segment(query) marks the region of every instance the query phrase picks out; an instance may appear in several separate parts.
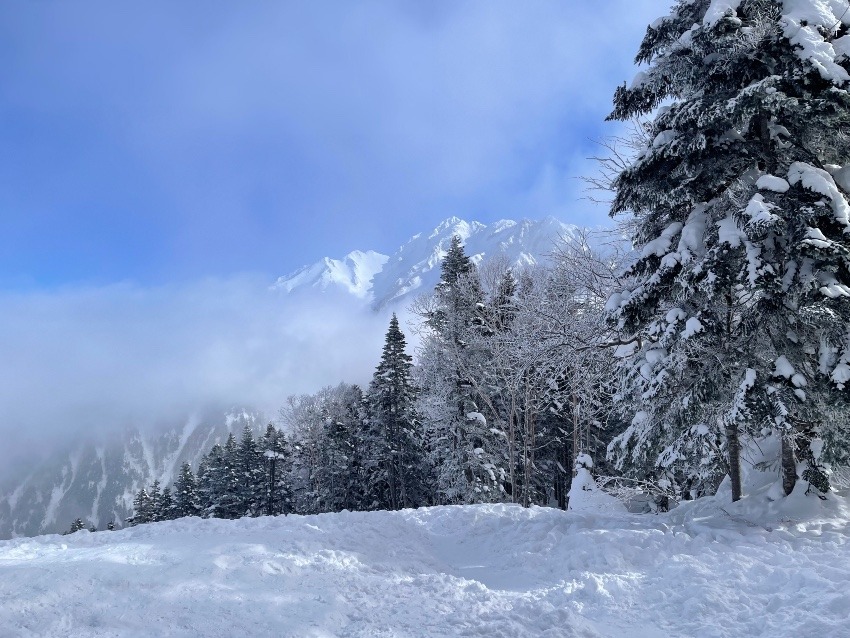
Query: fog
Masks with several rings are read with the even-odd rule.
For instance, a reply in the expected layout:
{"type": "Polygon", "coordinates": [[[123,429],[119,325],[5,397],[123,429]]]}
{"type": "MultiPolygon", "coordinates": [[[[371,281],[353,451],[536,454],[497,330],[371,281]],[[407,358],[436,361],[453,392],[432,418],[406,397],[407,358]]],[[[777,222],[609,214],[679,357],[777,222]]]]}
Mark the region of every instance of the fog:
{"type": "Polygon", "coordinates": [[[24,294],[0,293],[0,404],[4,407],[0,435],[6,443],[0,449],[0,464],[23,460],[35,450],[44,451],[71,438],[137,426],[144,429],[182,421],[191,413],[211,407],[250,406],[274,417],[288,395],[311,391],[342,381],[367,383],[378,360],[389,316],[378,315],[350,298],[312,292],[291,297],[269,289],[266,277],[241,276],[225,279],[211,279],[186,285],[145,288],[128,284],[24,294]]]}

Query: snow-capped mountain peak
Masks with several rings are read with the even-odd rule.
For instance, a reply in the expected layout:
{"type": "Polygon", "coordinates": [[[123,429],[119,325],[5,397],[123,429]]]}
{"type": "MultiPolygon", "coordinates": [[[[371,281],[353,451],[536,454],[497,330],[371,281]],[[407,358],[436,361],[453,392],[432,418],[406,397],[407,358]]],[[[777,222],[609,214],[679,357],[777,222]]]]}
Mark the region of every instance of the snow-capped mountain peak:
{"type": "Polygon", "coordinates": [[[457,217],[451,217],[441,222],[432,232],[416,234],[390,256],[374,251],[354,251],[342,259],[325,258],[312,265],[303,267],[291,275],[279,278],[272,288],[288,293],[303,289],[338,290],[370,303],[376,308],[403,303],[412,297],[433,288],[439,279],[441,263],[449,247],[453,236],[459,236],[465,246],[466,253],[477,263],[501,255],[515,266],[530,265],[546,260],[559,238],[573,236],[577,228],[551,217],[540,220],[499,220],[488,225],[475,221],[469,222],[457,217]]]}
{"type": "Polygon", "coordinates": [[[299,288],[312,287],[325,290],[331,287],[338,287],[358,298],[365,299],[369,297],[370,283],[374,275],[379,272],[390,257],[375,251],[365,251],[354,250],[342,259],[334,259],[326,257],[312,265],[303,267],[286,277],[282,277],[274,284],[273,288],[289,293],[299,288]]]}

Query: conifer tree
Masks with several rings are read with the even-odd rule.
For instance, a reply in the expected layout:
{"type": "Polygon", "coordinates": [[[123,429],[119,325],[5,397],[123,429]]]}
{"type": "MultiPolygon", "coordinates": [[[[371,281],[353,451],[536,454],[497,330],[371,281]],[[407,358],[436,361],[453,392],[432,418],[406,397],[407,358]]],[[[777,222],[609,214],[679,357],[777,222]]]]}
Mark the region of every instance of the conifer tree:
{"type": "Polygon", "coordinates": [[[269,515],[289,514],[293,512],[293,499],[290,475],[291,471],[291,452],[284,433],[277,430],[273,424],[269,423],[261,443],[266,464],[264,506],[264,514],[269,515]]]}
{"type": "Polygon", "coordinates": [[[669,15],[649,26],[635,61],[648,66],[629,87],[617,88],[611,119],[652,117],[646,147],[616,179],[612,214],[631,212],[638,259],[630,271],[634,284],[610,300],[609,309],[635,352],[626,369],[622,401],[630,406],[631,426],[609,448],[621,467],[640,473],[662,474],[685,485],[715,485],[719,475],[730,474],[733,500],[741,498],[740,459],[741,440],[771,432],[781,440],[782,485],[788,494],[795,485],[798,461],[807,463],[806,477],[825,488],[823,462],[847,460],[848,417],[845,385],[850,379],[850,220],[850,138],[842,132],[850,129],[850,50],[847,45],[850,14],[847,0],[739,0],[677,0],[669,15]]]}
{"type": "Polygon", "coordinates": [[[264,497],[266,490],[264,459],[254,439],[251,426],[245,423],[236,456],[236,471],[239,477],[239,515],[247,515],[256,516],[262,514],[264,497]]]}
{"type": "Polygon", "coordinates": [[[373,493],[377,497],[380,507],[393,510],[424,505],[428,500],[427,471],[424,456],[421,427],[415,409],[415,391],[411,374],[412,357],[406,353],[406,339],[399,326],[397,316],[393,313],[387,333],[381,359],[369,387],[368,400],[375,466],[369,478],[373,493]]]}
{"type": "Polygon", "coordinates": [[[162,503],[162,496],[159,479],[155,479],[147,493],[149,498],[148,502],[147,519],[148,522],[154,522],[163,520],[162,503]]]}
{"type": "Polygon", "coordinates": [[[151,521],[151,500],[146,489],[142,487],[134,499],[133,504],[133,515],[126,520],[130,526],[146,523],[151,521]]]}
{"type": "Polygon", "coordinates": [[[72,534],[78,531],[85,529],[85,526],[81,518],[76,518],[72,523],[68,532],[64,534],[72,534]]]}
{"type": "Polygon", "coordinates": [[[184,462],[181,467],[180,472],[174,487],[174,513],[177,518],[189,516],[197,516],[200,510],[198,500],[197,483],[189,462],[184,462]]]}
{"type": "Polygon", "coordinates": [[[159,520],[172,520],[175,518],[174,505],[170,487],[166,486],[162,491],[160,499],[159,512],[159,520]]]}
{"type": "Polygon", "coordinates": [[[484,338],[494,331],[487,326],[487,310],[478,271],[474,263],[465,253],[459,237],[455,236],[441,265],[441,277],[428,306],[418,310],[425,321],[417,380],[421,389],[418,404],[419,411],[426,420],[425,443],[440,499],[448,503],[466,503],[499,500],[501,496],[499,484],[501,471],[497,471],[493,435],[481,415],[478,403],[480,392],[475,389],[475,378],[490,356],[484,338]]]}

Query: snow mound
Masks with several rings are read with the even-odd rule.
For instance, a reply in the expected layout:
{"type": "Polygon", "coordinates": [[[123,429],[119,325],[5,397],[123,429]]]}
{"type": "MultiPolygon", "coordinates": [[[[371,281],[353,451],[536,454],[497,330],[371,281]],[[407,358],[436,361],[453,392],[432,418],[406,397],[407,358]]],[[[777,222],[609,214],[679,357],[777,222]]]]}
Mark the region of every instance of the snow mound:
{"type": "Polygon", "coordinates": [[[349,513],[234,520],[185,519],[117,531],[22,539],[0,542],[0,635],[31,636],[330,636],[656,637],[669,636],[846,636],[846,612],[850,605],[850,552],[847,519],[785,522],[770,530],[718,510],[718,503],[709,499],[690,505],[692,516],[684,517],[685,505],[666,515],[632,515],[620,510],[581,513],[506,505],[450,506],[397,512],[349,513]]]}

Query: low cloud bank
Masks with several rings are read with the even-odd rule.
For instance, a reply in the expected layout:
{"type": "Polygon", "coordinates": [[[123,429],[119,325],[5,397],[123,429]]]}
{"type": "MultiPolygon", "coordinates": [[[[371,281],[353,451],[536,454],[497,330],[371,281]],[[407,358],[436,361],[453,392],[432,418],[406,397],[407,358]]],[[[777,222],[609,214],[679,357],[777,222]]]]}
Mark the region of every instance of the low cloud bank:
{"type": "Polygon", "coordinates": [[[352,299],[330,294],[309,293],[291,297],[269,289],[267,278],[244,276],[175,286],[142,288],[127,284],[99,288],[69,289],[48,293],[0,294],[0,405],[4,411],[0,424],[0,464],[19,461],[38,450],[45,452],[73,437],[136,426],[146,428],[184,418],[188,413],[213,406],[252,406],[274,416],[289,394],[308,392],[342,381],[367,383],[380,357],[388,316],[378,315],[352,299]]]}

